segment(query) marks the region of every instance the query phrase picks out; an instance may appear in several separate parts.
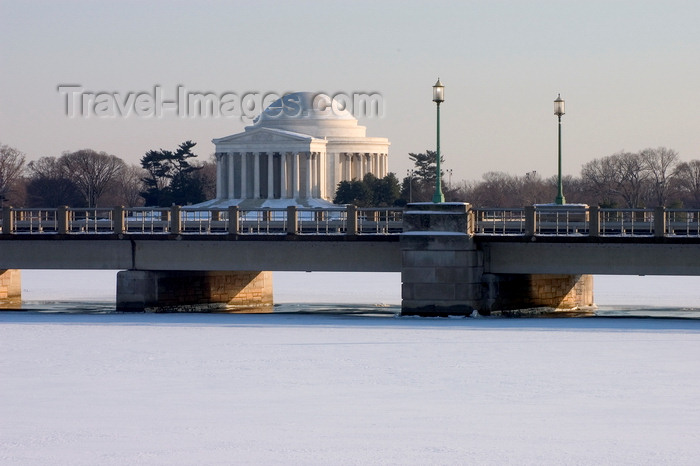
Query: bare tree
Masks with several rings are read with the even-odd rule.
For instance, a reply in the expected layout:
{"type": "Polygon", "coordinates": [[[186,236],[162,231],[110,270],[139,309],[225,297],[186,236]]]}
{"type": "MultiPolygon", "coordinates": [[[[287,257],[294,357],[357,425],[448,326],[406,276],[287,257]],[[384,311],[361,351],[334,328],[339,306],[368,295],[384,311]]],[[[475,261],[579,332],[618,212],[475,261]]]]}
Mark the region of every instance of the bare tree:
{"type": "Polygon", "coordinates": [[[592,205],[598,205],[592,203],[591,197],[588,190],[588,186],[584,183],[582,178],[567,175],[562,179],[565,186],[565,190],[567,202],[576,204],[576,203],[592,205]]]}
{"type": "Polygon", "coordinates": [[[71,153],[64,153],[60,158],[61,163],[67,168],[72,178],[85,198],[88,207],[95,207],[103,194],[124,170],[126,166],[123,160],[113,155],[88,149],[84,149],[71,153]]]}
{"type": "Polygon", "coordinates": [[[678,152],[664,147],[660,147],[655,149],[649,148],[642,150],[640,154],[643,161],[645,170],[648,172],[651,183],[651,189],[657,206],[665,206],[668,200],[669,192],[672,185],[672,180],[675,175],[674,170],[678,162],[678,152]]]}
{"type": "Polygon", "coordinates": [[[200,180],[203,190],[205,199],[214,199],[216,196],[216,185],[217,167],[215,158],[212,156],[210,160],[197,165],[198,167],[202,167],[198,171],[194,172],[194,176],[200,180]]]}
{"type": "Polygon", "coordinates": [[[3,203],[11,192],[22,175],[25,162],[25,155],[20,151],[12,147],[5,145],[0,145],[0,203],[3,203]]]}
{"type": "MultiPolygon", "coordinates": [[[[524,206],[550,202],[554,199],[556,191],[557,184],[546,183],[536,171],[526,173],[523,177],[516,178],[520,184],[520,192],[519,201],[517,205],[524,206]]],[[[568,183],[565,178],[564,184],[568,183]]]]}
{"type": "Polygon", "coordinates": [[[100,205],[135,207],[142,206],[144,201],[141,195],[144,189],[144,184],[142,180],[146,175],[146,171],[139,166],[133,165],[125,166],[118,177],[112,181],[100,199],[100,205]]]}
{"type": "Polygon", "coordinates": [[[145,171],[140,166],[132,165],[125,169],[123,176],[119,177],[119,184],[122,195],[124,205],[129,206],[142,206],[144,201],[141,193],[144,189],[143,181],[142,180],[145,176],[145,171]]]}
{"type": "Polygon", "coordinates": [[[618,191],[626,203],[629,208],[634,208],[641,207],[648,185],[649,174],[641,154],[635,153],[622,152],[614,155],[615,161],[614,165],[618,191]]]}
{"type": "Polygon", "coordinates": [[[513,203],[518,204],[519,190],[519,184],[516,178],[504,172],[487,172],[482,176],[482,180],[475,187],[472,192],[473,200],[474,205],[486,207],[503,207],[512,206],[513,203]]]}
{"type": "Polygon", "coordinates": [[[648,187],[649,174],[642,157],[639,153],[619,152],[615,154],[588,162],[582,167],[582,176],[584,183],[588,184],[593,190],[599,193],[599,203],[613,205],[620,199],[628,208],[640,207],[648,187]]]}
{"type": "Polygon", "coordinates": [[[617,183],[614,176],[615,170],[613,170],[614,160],[612,157],[605,157],[601,159],[595,159],[584,164],[581,171],[581,178],[586,186],[590,197],[588,203],[596,203],[600,205],[612,206],[616,203],[617,193],[615,187],[617,183]]]}
{"type": "Polygon", "coordinates": [[[692,207],[695,208],[700,208],[700,160],[691,160],[693,161],[680,163],[675,170],[675,179],[681,192],[689,200],[692,207]]]}
{"type": "Polygon", "coordinates": [[[63,205],[76,206],[80,206],[82,201],[82,196],[77,186],[71,179],[67,169],[56,157],[43,157],[28,164],[29,178],[27,185],[27,203],[29,207],[57,207],[63,205]]]}

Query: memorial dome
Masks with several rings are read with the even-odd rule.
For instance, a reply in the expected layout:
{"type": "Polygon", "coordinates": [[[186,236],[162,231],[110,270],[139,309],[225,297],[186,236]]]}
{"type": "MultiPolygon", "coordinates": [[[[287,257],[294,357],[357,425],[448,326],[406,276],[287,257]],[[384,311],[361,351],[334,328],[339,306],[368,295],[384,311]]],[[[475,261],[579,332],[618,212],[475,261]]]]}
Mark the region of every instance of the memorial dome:
{"type": "Polygon", "coordinates": [[[310,135],[318,138],[331,137],[363,137],[367,134],[364,126],[358,126],[357,120],[348,109],[344,108],[343,103],[323,93],[305,92],[296,92],[283,96],[272,103],[253,121],[254,125],[244,128],[248,131],[260,128],[272,128],[310,135]]]}

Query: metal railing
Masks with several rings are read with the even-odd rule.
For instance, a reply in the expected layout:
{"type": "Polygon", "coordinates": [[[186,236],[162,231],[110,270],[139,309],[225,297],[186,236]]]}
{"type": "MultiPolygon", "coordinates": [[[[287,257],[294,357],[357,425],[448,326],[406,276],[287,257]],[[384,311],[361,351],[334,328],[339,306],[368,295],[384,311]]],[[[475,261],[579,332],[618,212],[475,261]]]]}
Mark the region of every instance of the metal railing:
{"type": "Polygon", "coordinates": [[[479,235],[521,235],[525,234],[525,208],[477,208],[472,210],[474,221],[474,234],[479,235]]]}
{"type": "Polygon", "coordinates": [[[700,209],[666,209],[666,223],[665,236],[700,236],[700,209]]]}
{"type": "Polygon", "coordinates": [[[402,232],[403,208],[360,208],[350,205],[328,208],[299,208],[295,207],[244,209],[234,206],[222,209],[199,209],[175,206],[168,208],[151,207],[79,208],[64,207],[41,209],[30,209],[6,207],[2,209],[2,223],[0,227],[0,234],[102,234],[125,235],[133,234],[164,235],[287,235],[321,234],[326,235],[381,235],[396,234],[402,232]]]}
{"type": "MultiPolygon", "coordinates": [[[[402,233],[404,210],[400,208],[360,208],[349,205],[329,208],[303,208],[299,207],[243,209],[236,206],[220,209],[198,209],[175,206],[168,208],[67,208],[3,208],[0,235],[70,234],[153,235],[394,235],[402,233]]],[[[700,209],[612,209],[581,205],[537,205],[521,208],[475,208],[468,211],[469,233],[479,236],[653,237],[700,237],[700,209]]]]}
{"type": "Polygon", "coordinates": [[[16,233],[35,234],[54,233],[58,232],[58,222],[56,209],[17,209],[5,208],[3,211],[3,233],[16,233]]]}
{"type": "Polygon", "coordinates": [[[538,205],[522,208],[505,209],[501,208],[473,208],[474,235],[491,236],[560,236],[575,237],[580,236],[603,237],[700,237],[700,209],[621,209],[599,208],[595,206],[577,205],[554,206],[550,205],[538,205]]]}
{"type": "Polygon", "coordinates": [[[547,205],[545,206],[535,206],[534,234],[542,236],[588,236],[590,231],[589,214],[587,207],[582,205],[568,206],[564,209],[547,205]]]}
{"type": "Polygon", "coordinates": [[[599,218],[599,236],[654,236],[655,232],[655,211],[651,209],[600,209],[599,218]]]}

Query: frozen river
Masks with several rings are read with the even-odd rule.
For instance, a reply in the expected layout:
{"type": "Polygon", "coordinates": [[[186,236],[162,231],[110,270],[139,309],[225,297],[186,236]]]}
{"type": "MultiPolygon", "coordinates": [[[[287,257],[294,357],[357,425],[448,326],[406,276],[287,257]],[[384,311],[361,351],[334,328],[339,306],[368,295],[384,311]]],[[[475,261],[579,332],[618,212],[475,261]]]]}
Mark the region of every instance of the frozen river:
{"type": "Polygon", "coordinates": [[[4,465],[288,465],[563,464],[696,465],[700,453],[700,320],[628,319],[458,319],[384,318],[334,314],[55,314],[0,312],[0,463],[4,465]]]}
{"type": "MultiPolygon", "coordinates": [[[[564,464],[695,465],[700,457],[700,319],[506,319],[492,318],[456,319],[392,318],[389,310],[399,308],[399,274],[276,274],[276,300],[296,310],[376,308],[378,315],[346,313],[205,314],[71,313],[1,312],[0,321],[0,465],[287,465],[564,464]]],[[[647,277],[601,277],[596,282],[597,301],[604,306],[624,305],[629,309],[663,305],[677,312],[700,303],[697,278],[647,277]]],[[[82,302],[85,310],[113,306],[114,272],[26,272],[22,276],[26,300],[56,300],[59,311],[67,299],[82,302]]]]}

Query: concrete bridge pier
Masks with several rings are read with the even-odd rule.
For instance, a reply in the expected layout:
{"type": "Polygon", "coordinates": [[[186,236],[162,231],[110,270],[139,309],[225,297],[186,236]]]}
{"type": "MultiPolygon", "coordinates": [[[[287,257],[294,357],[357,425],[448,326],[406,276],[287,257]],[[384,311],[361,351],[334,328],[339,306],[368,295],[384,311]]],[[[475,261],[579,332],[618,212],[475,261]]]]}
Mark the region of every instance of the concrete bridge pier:
{"type": "Polygon", "coordinates": [[[408,205],[404,215],[403,233],[400,240],[402,257],[402,315],[439,316],[457,315],[466,316],[478,311],[482,315],[498,314],[514,316],[527,315],[586,315],[595,308],[593,301],[593,279],[592,275],[546,274],[516,274],[484,273],[492,264],[485,264],[485,254],[472,235],[468,204],[458,203],[418,203],[408,205]]]}
{"type": "Polygon", "coordinates": [[[117,272],[117,311],[176,312],[219,311],[271,312],[273,304],[272,271],[156,271],[129,270],[117,272]]]}
{"type": "Polygon", "coordinates": [[[593,298],[593,275],[547,274],[486,274],[482,276],[484,287],[484,298],[479,312],[485,315],[498,314],[510,316],[544,315],[577,316],[590,315],[596,307],[593,298]]]}
{"type": "Polygon", "coordinates": [[[404,214],[403,232],[400,239],[402,259],[402,304],[401,315],[437,316],[460,315],[469,315],[480,307],[482,296],[483,255],[478,249],[469,233],[468,210],[469,205],[464,203],[416,203],[408,205],[404,214]]]}
{"type": "Polygon", "coordinates": [[[19,309],[21,306],[21,271],[17,269],[0,269],[0,309],[19,309]]]}

